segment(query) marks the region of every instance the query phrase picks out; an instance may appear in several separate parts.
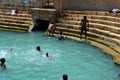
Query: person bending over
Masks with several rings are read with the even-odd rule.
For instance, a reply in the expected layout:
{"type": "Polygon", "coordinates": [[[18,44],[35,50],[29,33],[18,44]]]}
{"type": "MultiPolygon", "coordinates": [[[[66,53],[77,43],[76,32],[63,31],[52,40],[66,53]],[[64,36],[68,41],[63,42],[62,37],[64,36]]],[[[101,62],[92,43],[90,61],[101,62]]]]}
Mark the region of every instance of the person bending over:
{"type": "Polygon", "coordinates": [[[1,65],[1,69],[4,70],[6,67],[5,62],[6,62],[5,58],[1,58],[0,60],[1,64],[0,65],[1,65]]]}

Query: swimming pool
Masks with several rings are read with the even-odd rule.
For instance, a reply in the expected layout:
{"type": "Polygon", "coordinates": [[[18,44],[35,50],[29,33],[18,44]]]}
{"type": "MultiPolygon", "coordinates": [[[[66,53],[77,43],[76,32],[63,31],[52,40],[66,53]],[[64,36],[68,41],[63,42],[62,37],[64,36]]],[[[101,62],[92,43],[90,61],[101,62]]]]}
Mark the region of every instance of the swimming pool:
{"type": "Polygon", "coordinates": [[[108,55],[104,54],[101,50],[95,47],[85,43],[82,43],[70,40],[59,41],[55,38],[51,37],[47,37],[43,36],[43,32],[22,33],[20,33],[8,32],[0,31],[0,43],[1,41],[0,48],[0,57],[5,57],[6,59],[7,70],[1,70],[0,73],[0,80],[61,80],[63,74],[68,74],[69,80],[119,80],[120,76],[118,74],[120,71],[120,67],[116,65],[114,65],[112,58],[108,55]],[[49,60],[45,55],[41,55],[35,50],[36,46],[40,46],[43,52],[44,53],[49,52],[49,55],[53,56],[52,60],[49,60]],[[14,49],[13,53],[8,54],[7,52],[10,48],[14,48],[14,49]]]}

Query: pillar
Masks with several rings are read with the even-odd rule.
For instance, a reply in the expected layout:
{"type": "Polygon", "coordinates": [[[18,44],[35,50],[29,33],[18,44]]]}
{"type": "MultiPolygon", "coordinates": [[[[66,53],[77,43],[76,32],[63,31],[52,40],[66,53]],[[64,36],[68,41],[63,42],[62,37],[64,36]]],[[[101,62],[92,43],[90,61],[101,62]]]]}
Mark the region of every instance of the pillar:
{"type": "Polygon", "coordinates": [[[64,0],[55,0],[55,8],[59,14],[63,11],[64,4],[64,0]]]}

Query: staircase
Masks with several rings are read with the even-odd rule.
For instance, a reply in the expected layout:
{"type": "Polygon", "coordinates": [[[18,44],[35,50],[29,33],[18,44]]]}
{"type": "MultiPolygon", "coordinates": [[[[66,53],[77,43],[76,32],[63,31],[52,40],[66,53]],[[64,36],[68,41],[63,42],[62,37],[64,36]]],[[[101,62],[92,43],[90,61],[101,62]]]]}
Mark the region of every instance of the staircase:
{"type": "Polygon", "coordinates": [[[11,10],[13,9],[9,6],[5,7],[7,8],[0,7],[0,30],[14,31],[17,32],[27,32],[29,28],[30,24],[32,20],[31,16],[29,12],[30,11],[24,11],[20,10],[19,12],[21,12],[16,15],[11,15],[11,10]]]}
{"type": "Polygon", "coordinates": [[[78,41],[85,41],[80,39],[80,22],[83,16],[86,15],[89,21],[90,26],[89,28],[87,40],[88,41],[93,45],[98,47],[100,48],[106,53],[110,54],[113,58],[115,63],[120,64],[120,17],[119,19],[120,15],[120,14],[113,14],[108,12],[94,11],[79,11],[69,10],[65,10],[62,15],[63,16],[59,18],[56,23],[56,34],[60,33],[59,32],[59,31],[63,31],[63,35],[68,38],[71,39],[78,41]]]}

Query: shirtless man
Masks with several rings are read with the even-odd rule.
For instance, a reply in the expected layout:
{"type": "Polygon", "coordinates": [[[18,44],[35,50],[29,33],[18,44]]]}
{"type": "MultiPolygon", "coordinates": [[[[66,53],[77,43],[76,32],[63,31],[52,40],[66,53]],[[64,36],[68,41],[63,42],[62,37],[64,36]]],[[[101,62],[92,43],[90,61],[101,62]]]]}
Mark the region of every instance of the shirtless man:
{"type": "Polygon", "coordinates": [[[45,32],[48,32],[49,37],[51,32],[53,37],[54,35],[55,27],[54,23],[51,22],[48,27],[47,31],[45,32]]]}
{"type": "Polygon", "coordinates": [[[87,16],[83,16],[83,20],[82,18],[80,25],[81,25],[81,28],[80,39],[82,38],[83,30],[85,33],[85,41],[87,37],[87,31],[89,28],[89,21],[87,20],[87,16]]]}

